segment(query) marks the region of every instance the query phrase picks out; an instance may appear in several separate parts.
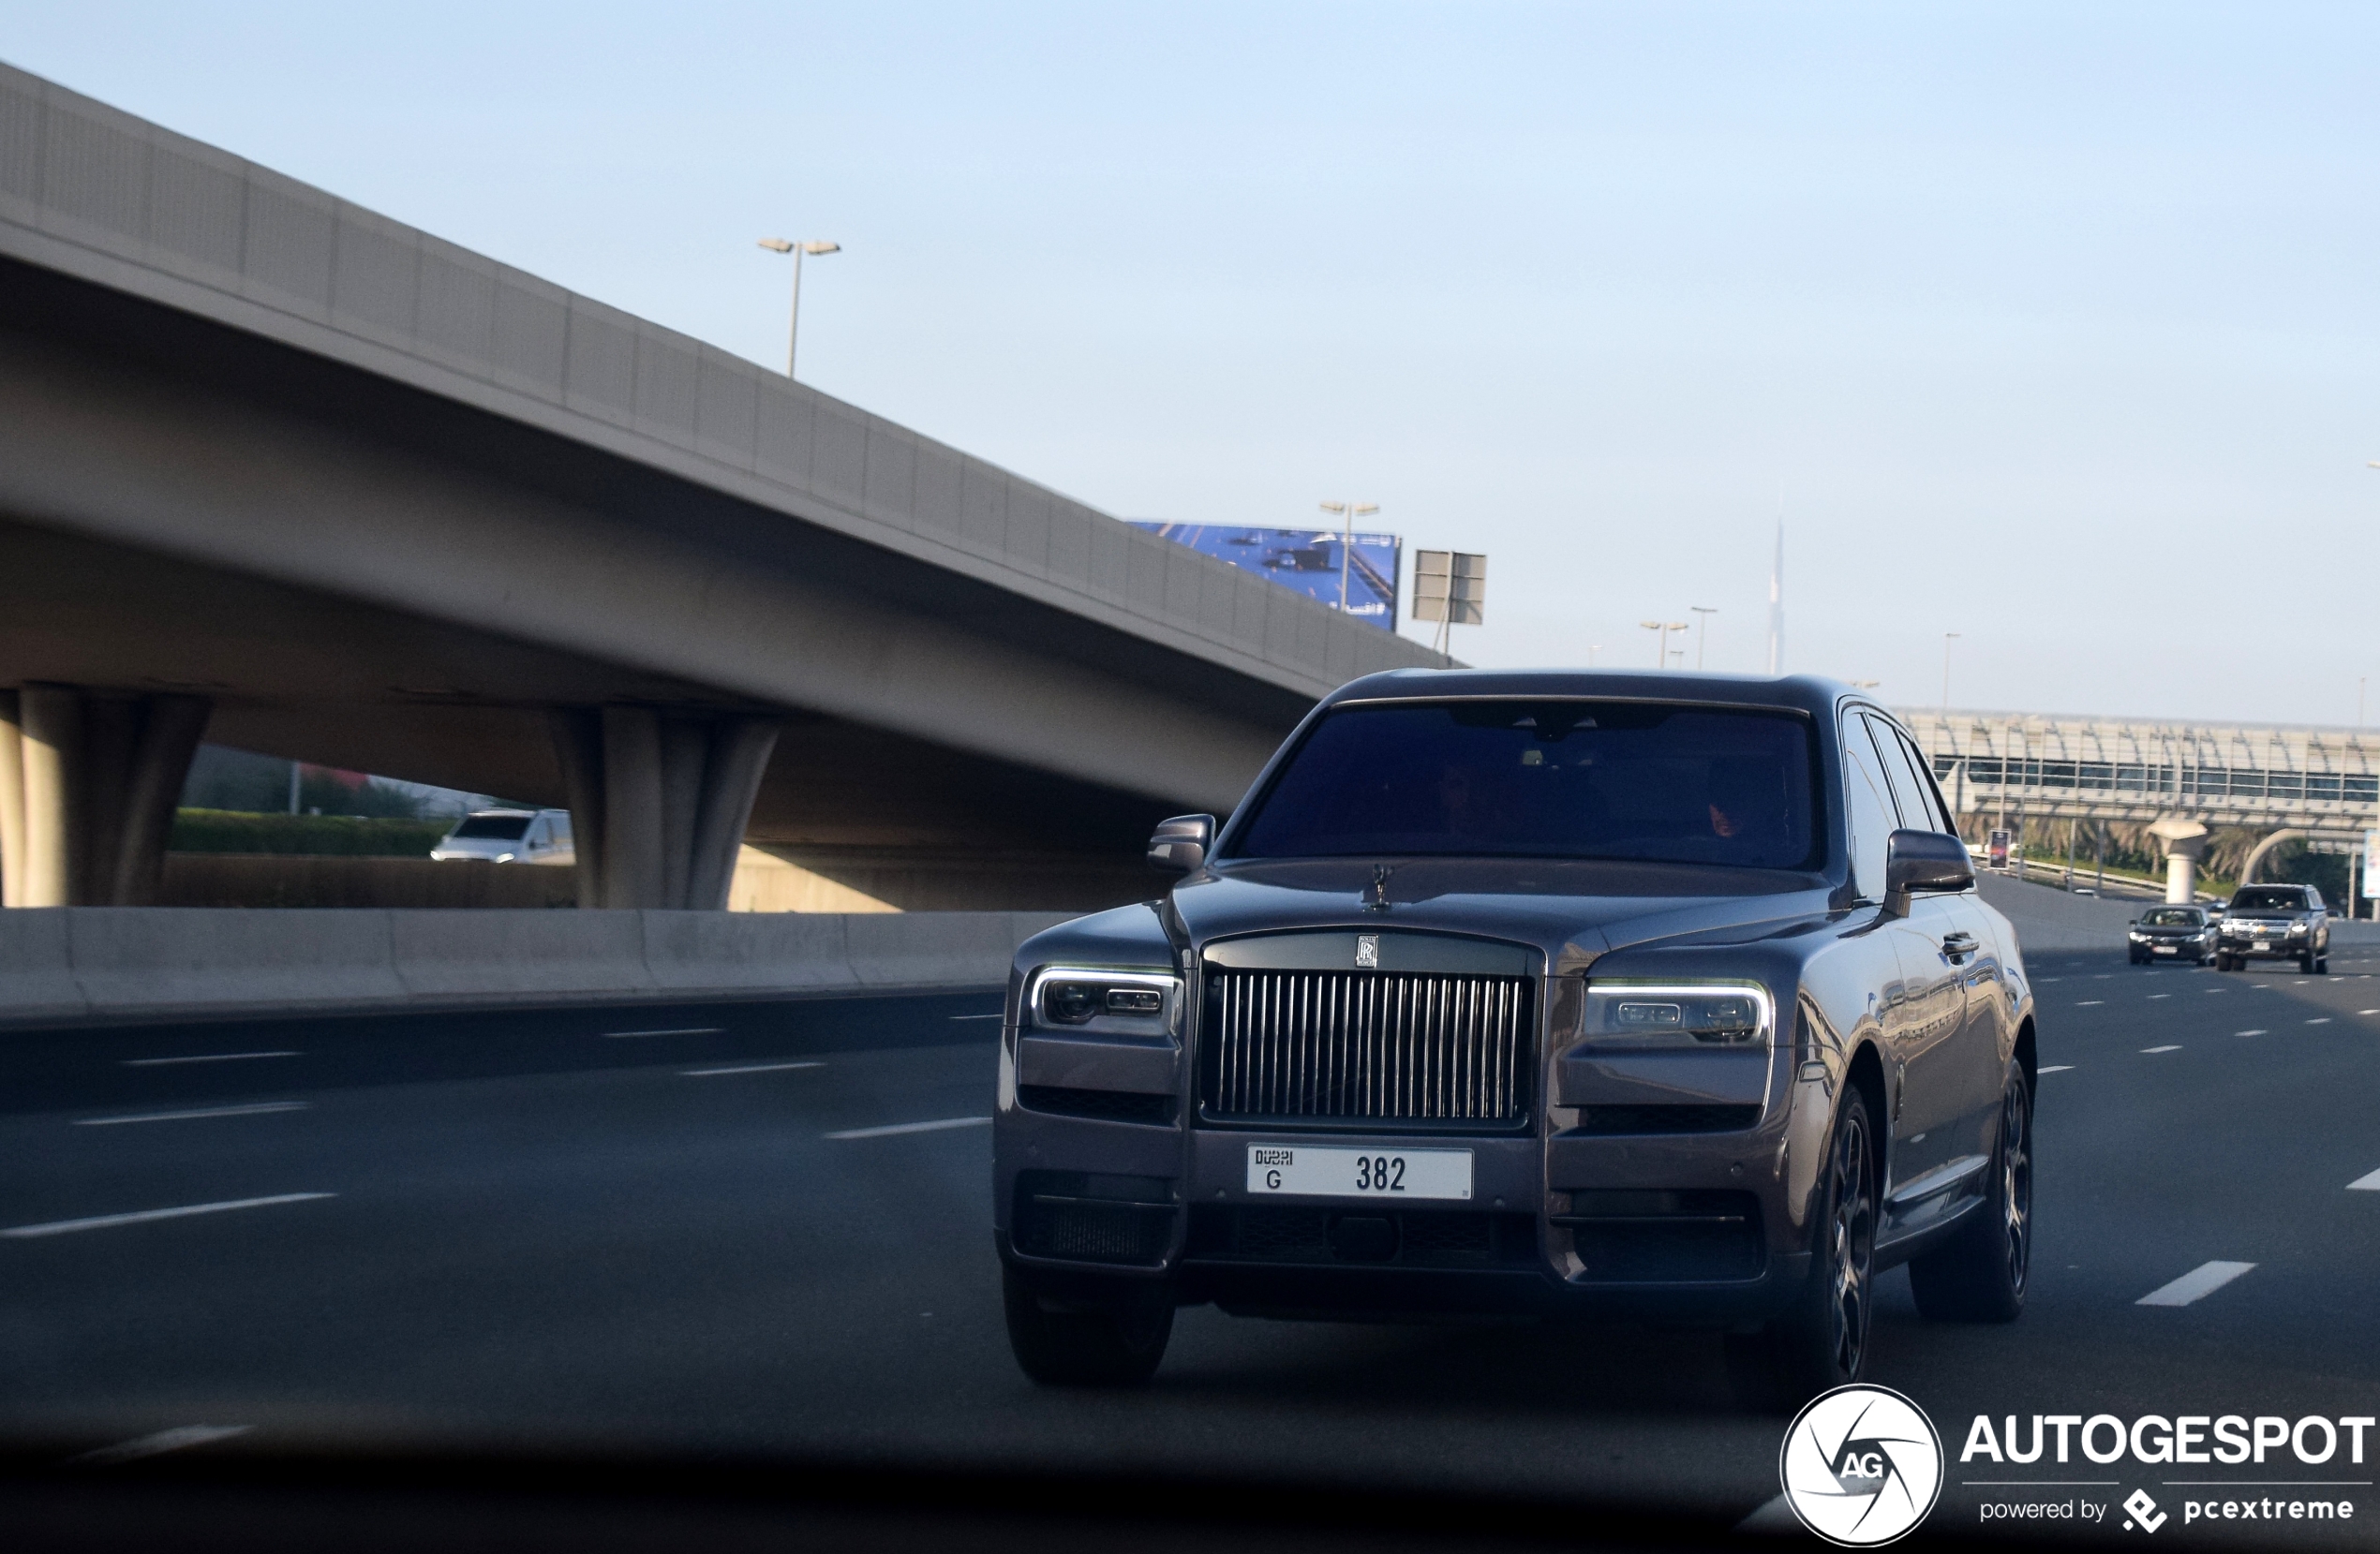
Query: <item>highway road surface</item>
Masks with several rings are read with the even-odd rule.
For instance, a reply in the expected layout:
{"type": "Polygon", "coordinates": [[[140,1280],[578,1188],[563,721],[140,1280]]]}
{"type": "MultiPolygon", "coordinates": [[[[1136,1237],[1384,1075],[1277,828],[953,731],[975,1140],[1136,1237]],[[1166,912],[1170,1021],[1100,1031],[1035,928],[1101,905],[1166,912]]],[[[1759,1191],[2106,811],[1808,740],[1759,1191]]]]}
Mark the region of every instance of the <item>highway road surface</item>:
{"type": "MultiPolygon", "coordinates": [[[[162,1027],[0,1036],[0,1428],[44,1449],[410,1446],[759,1453],[1164,1469],[1661,1500],[1751,1514],[1775,1497],[1780,1423],[1733,1407],[1709,1335],[1629,1328],[1320,1326],[1185,1310],[1155,1384],[1132,1394],[1038,1392],[1012,1367],[1001,1325],[987,1187],[995,995],[162,1027]]],[[[1885,1277],[1872,1375],[1917,1399],[1946,1436],[1949,1485],[1937,1517],[1972,1521],[1993,1478],[2079,1479],[2108,1499],[2189,1476],[2342,1481],[2366,1519],[2305,1537],[2368,1544],[2380,1530],[2373,1464],[2220,1469],[1961,1464],[1958,1450],[1974,1414],[2373,1414],[2380,1384],[2380,948],[2340,947],[2330,977],[2127,967],[2120,955],[2034,956],[2042,1022],[2035,1285],[2027,1315],[2010,1327],[1931,1325],[1916,1317],[1902,1272],[1885,1277]]]]}

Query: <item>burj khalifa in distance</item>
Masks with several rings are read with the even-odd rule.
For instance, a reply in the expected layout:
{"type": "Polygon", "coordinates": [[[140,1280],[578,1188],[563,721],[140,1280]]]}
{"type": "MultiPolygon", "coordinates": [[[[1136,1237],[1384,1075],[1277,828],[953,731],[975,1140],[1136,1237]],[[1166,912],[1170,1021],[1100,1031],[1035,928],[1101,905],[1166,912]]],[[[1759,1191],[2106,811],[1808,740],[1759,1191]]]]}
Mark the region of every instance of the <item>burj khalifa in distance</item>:
{"type": "Polygon", "coordinates": [[[1784,617],[1782,601],[1783,534],[1781,515],[1778,523],[1770,591],[1767,670],[1771,675],[1783,673],[1783,647],[1784,617]]]}

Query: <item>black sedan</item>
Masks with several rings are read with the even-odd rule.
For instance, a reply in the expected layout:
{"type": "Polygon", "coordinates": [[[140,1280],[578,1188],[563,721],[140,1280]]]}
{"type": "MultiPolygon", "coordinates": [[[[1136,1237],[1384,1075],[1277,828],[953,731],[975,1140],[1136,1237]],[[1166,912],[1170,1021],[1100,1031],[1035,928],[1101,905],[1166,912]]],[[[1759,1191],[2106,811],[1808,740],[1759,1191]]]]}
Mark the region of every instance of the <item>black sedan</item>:
{"type": "Polygon", "coordinates": [[[1227,821],[1186,816],[1160,826],[1150,857],[1183,876],[1164,898],[1059,925],[1024,943],[1015,959],[995,1103],[995,1229],[1015,1355],[1042,1383],[1137,1383],[1158,1366],[1179,1305],[1212,1301],[1232,1314],[1404,1320],[1504,1312],[1630,1318],[1716,1329],[1744,1386],[1776,1403],[1862,1376],[1878,1274],[1907,1262],[1920,1310],[1937,1319],[2011,1321],[2025,1305],[2030,1244],[2034,1007],[2010,925],[1975,894],[1967,850],[1913,741],[1886,711],[1834,682],[1643,673],[1394,672],[1346,685],[1309,714],[1227,821]]]}
{"type": "Polygon", "coordinates": [[[2218,931],[2216,918],[2208,910],[2194,906],[2165,906],[2153,909],[2133,922],[2128,932],[2129,960],[2135,965],[2159,960],[2187,960],[2195,965],[2203,965],[2218,954],[2218,931]]]}

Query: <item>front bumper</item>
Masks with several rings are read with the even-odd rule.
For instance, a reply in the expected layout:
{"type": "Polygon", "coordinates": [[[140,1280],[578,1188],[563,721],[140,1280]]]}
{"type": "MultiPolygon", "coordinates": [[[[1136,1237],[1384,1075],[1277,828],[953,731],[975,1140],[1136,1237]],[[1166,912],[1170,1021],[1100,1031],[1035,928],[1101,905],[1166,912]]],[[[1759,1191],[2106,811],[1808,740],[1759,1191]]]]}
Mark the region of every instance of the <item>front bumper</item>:
{"type": "Polygon", "coordinates": [[[2256,937],[2225,937],[2220,941],[2223,953],[2241,958],[2298,959],[2313,952],[2313,945],[2310,936],[2275,935],[2256,937]]]}
{"type": "Polygon", "coordinates": [[[1806,1286],[1808,1234],[1783,1167],[1784,1118],[1746,1132],[1644,1136],[1431,1135],[1139,1125],[1006,1106],[996,1119],[997,1247],[1011,1268],[1057,1291],[1089,1274],[1173,1280],[1180,1298],[1249,1314],[1376,1319],[1459,1314],[1594,1314],[1716,1325],[1754,1324],[1776,1313],[1806,1286]],[[1473,1196],[1464,1204],[1250,1193],[1247,1152],[1252,1146],[1379,1150],[1461,1147],[1473,1152],[1473,1196]]]}

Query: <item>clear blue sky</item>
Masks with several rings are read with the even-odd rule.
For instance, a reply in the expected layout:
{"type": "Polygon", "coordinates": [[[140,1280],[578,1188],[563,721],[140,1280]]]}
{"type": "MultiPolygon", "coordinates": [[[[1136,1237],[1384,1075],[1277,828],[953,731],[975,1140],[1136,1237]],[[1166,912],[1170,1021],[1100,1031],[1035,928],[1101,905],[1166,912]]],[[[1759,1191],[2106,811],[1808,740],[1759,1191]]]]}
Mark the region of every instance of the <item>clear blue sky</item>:
{"type": "Polygon", "coordinates": [[[782,352],[784,262],[753,246],[763,234],[839,239],[847,250],[809,268],[804,377],[1123,516],[1299,525],[1325,496],[1370,498],[1408,542],[1491,553],[1491,626],[1457,633],[1456,652],[1482,664],[1651,662],[1640,619],[1716,605],[1712,666],[1761,668],[1771,529],[1782,502],[1788,527],[1789,667],[1879,680],[1888,700],[1928,705],[1941,695],[1941,632],[1959,631],[1951,697],[1961,705],[2349,722],[2374,649],[2380,511],[2380,12],[2367,6],[1240,6],[222,5],[6,2],[0,57],[761,362],[782,352]]]}

